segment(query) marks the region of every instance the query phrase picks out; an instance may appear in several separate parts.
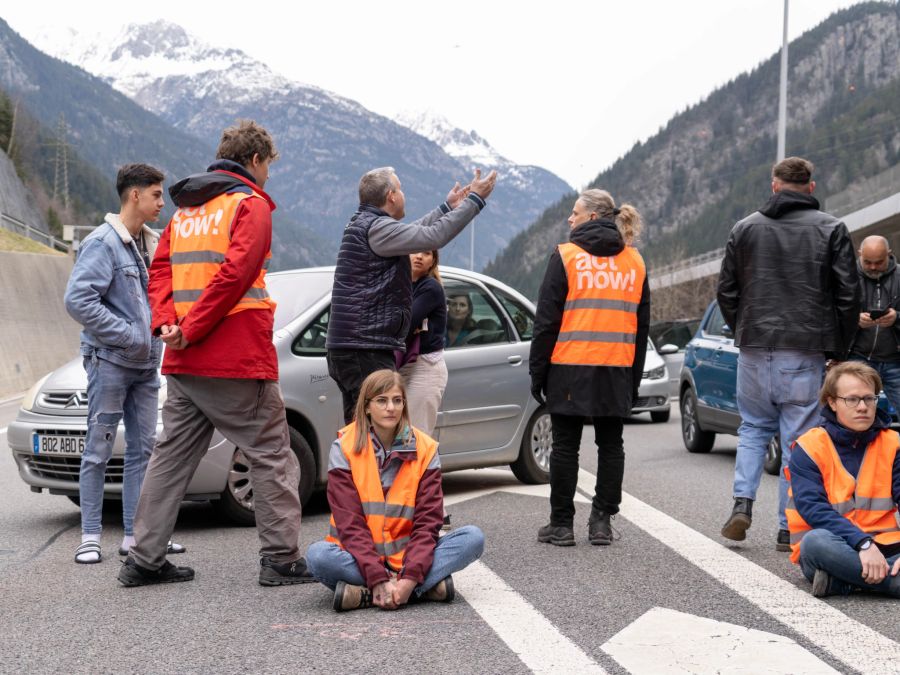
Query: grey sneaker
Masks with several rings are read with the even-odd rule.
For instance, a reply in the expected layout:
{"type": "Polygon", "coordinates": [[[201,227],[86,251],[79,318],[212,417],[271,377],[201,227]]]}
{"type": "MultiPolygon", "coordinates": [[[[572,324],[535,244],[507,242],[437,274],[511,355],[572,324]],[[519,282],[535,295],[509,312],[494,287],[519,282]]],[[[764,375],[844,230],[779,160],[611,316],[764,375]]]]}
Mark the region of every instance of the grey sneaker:
{"type": "Polygon", "coordinates": [[[592,509],[588,523],[588,528],[589,532],[588,537],[589,542],[593,545],[611,545],[613,538],[613,532],[611,524],[611,514],[605,512],[592,509]]]}
{"type": "Polygon", "coordinates": [[[351,585],[339,580],[336,586],[333,602],[333,609],[338,612],[351,611],[351,610],[367,608],[372,606],[372,592],[366,587],[351,585]]]}
{"type": "Polygon", "coordinates": [[[753,500],[742,497],[736,497],[731,515],[721,530],[721,535],[728,539],[736,541],[742,541],[746,539],[746,531],[750,528],[752,520],[752,510],[753,500]]]}
{"type": "Polygon", "coordinates": [[[305,559],[301,557],[294,561],[285,563],[276,563],[267,557],[261,557],[260,562],[259,584],[265,586],[280,586],[315,582],[316,580],[308,571],[305,559]]]}
{"type": "Polygon", "coordinates": [[[818,568],[815,572],[812,584],[811,594],[815,597],[824,597],[830,594],[831,576],[824,570],[818,568]]]}
{"type": "Polygon", "coordinates": [[[538,534],[538,541],[542,543],[549,543],[558,546],[575,546],[574,529],[569,526],[556,526],[551,523],[540,528],[538,534]]]}

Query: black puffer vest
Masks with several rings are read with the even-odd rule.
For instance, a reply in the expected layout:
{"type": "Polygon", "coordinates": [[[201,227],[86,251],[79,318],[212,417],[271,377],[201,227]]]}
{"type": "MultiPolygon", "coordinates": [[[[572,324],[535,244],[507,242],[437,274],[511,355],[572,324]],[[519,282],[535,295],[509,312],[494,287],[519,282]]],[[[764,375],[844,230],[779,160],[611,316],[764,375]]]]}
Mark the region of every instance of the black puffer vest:
{"type": "Polygon", "coordinates": [[[368,243],[368,231],[379,218],[389,217],[384,211],[367,205],[361,205],[345,228],[337,260],[332,296],[332,302],[326,347],[330,349],[372,349],[385,350],[404,349],[411,316],[412,285],[410,260],[408,255],[385,258],[374,253],[368,243]]]}

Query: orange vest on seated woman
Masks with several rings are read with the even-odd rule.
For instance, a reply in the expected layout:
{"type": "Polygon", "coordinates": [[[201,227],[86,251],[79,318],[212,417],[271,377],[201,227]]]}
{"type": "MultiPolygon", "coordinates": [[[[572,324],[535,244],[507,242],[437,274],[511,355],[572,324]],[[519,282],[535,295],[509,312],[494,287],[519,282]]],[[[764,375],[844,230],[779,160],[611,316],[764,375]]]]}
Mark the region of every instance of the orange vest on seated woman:
{"type": "MultiPolygon", "coordinates": [[[[255,190],[252,195],[240,192],[222,193],[199,207],[182,207],[177,210],[170,221],[170,261],[172,273],[172,286],[174,306],[179,320],[185,317],[222,266],[231,243],[232,229],[239,204],[245,199],[262,198],[255,190]]],[[[251,286],[228,313],[230,315],[248,309],[261,309],[274,310],[275,304],[266,290],[265,275],[272,256],[269,250],[262,269],[251,286]]]]}
{"type": "MultiPolygon", "coordinates": [[[[404,461],[386,495],[382,489],[380,472],[371,438],[367,433],[367,444],[362,452],[356,453],[353,449],[356,437],[355,421],[339,431],[341,449],[349,464],[351,473],[378,556],[391,569],[398,572],[403,568],[406,547],[412,531],[416,505],[415,501],[420,479],[428,468],[437,450],[438,443],[421,431],[414,429],[417,456],[414,460],[404,461]]],[[[342,546],[333,515],[330,522],[330,531],[325,540],[342,546]]]]}
{"type": "MultiPolygon", "coordinates": [[[[897,507],[892,498],[892,468],[900,443],[897,433],[888,429],[882,430],[868,446],[856,480],[845,469],[831,439],[823,428],[817,426],[801,436],[796,442],[817,465],[822,476],[828,500],[835,510],[873,538],[878,544],[894,544],[900,542],[900,530],[897,519],[897,507]]],[[[785,510],[790,532],[791,561],[797,565],[800,555],[800,544],[804,535],[812,529],[795,508],[793,497],[793,490],[789,488],[789,500],[785,510]]],[[[790,473],[786,467],[786,475],[790,480],[790,473]]]]}
{"type": "Polygon", "coordinates": [[[558,248],[567,276],[568,290],[557,340],[551,358],[552,364],[598,366],[633,366],[637,328],[637,310],[640,304],[646,271],[644,262],[638,250],[628,245],[618,255],[602,257],[592,255],[574,243],[563,243],[558,248]]]}

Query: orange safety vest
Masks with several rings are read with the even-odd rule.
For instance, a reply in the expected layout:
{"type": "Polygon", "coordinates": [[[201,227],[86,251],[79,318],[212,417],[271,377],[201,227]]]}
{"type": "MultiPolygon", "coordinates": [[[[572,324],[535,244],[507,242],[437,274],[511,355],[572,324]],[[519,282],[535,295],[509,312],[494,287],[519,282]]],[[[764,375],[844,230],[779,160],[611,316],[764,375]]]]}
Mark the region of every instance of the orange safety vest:
{"type": "MultiPolygon", "coordinates": [[[[232,228],[239,204],[246,198],[263,198],[254,191],[252,195],[239,192],[222,194],[200,206],[189,208],[178,208],[170,222],[170,261],[172,272],[173,299],[178,320],[184,318],[218,272],[225,259],[231,240],[232,228]]],[[[265,309],[274,310],[275,304],[267,292],[264,278],[271,256],[269,251],[259,275],[245,294],[227,314],[231,315],[247,309],[265,309]]]]}
{"type": "MultiPolygon", "coordinates": [[[[387,494],[383,492],[380,474],[371,438],[367,433],[367,447],[358,454],[354,452],[357,424],[353,422],[339,431],[341,449],[348,461],[353,481],[359,495],[363,511],[378,555],[387,566],[398,572],[402,570],[405,552],[412,530],[416,505],[415,501],[420,479],[430,464],[437,450],[438,444],[430,437],[417,429],[413,429],[416,445],[416,459],[403,462],[387,494]]],[[[332,514],[329,534],[325,540],[342,546],[334,519],[332,514]]]]}
{"type": "MultiPolygon", "coordinates": [[[[900,542],[900,530],[897,519],[897,508],[892,497],[892,471],[894,459],[900,445],[900,437],[892,430],[882,430],[867,448],[856,480],[845,469],[831,439],[823,428],[815,427],[801,436],[796,442],[818,466],[829,502],[837,512],[852,522],[861,530],[872,535],[873,539],[879,544],[892,544],[900,542]]],[[[785,510],[789,529],[792,553],[791,561],[797,565],[800,555],[800,543],[804,535],[812,529],[800,515],[794,503],[792,486],[788,488],[789,500],[785,510]]],[[[786,468],[786,476],[790,481],[790,473],[786,468]]]]}
{"type": "Polygon", "coordinates": [[[636,248],[629,246],[615,256],[595,257],[574,243],[565,243],[558,246],[568,281],[568,290],[560,329],[551,358],[551,364],[601,366],[633,366],[637,328],[637,310],[640,303],[646,272],[644,261],[636,248]]]}

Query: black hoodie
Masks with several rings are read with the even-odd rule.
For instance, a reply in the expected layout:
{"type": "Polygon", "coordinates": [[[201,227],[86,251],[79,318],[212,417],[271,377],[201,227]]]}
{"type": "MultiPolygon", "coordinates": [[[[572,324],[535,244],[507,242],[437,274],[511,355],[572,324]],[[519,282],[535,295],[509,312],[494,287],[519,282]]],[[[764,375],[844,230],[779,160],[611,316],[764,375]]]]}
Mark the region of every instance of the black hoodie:
{"type": "MultiPolygon", "coordinates": [[[[604,416],[625,417],[629,415],[641,381],[646,353],[650,318],[650,301],[649,280],[645,278],[637,314],[638,324],[633,367],[551,365],[550,361],[560,329],[568,287],[567,275],[558,248],[551,255],[539,294],[530,358],[530,371],[533,389],[539,387],[546,392],[548,410],[552,413],[586,417],[604,416]]],[[[616,256],[626,247],[614,221],[602,219],[584,223],[571,230],[570,241],[594,256],[616,256]]]]}

